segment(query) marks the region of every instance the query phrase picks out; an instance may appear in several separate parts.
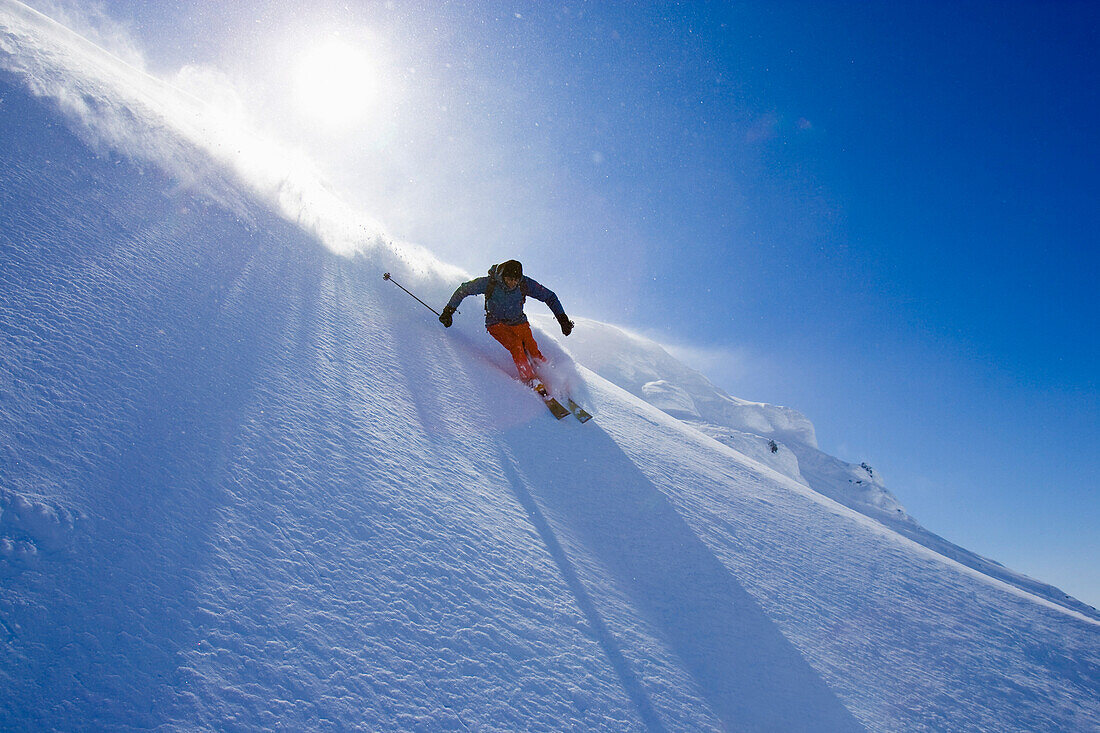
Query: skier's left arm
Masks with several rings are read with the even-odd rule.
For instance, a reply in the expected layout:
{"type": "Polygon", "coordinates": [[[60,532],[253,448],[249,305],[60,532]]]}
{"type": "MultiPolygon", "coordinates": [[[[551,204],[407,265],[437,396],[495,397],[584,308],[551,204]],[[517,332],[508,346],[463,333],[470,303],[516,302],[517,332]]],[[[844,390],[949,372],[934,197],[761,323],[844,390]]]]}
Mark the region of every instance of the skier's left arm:
{"type": "Polygon", "coordinates": [[[526,289],[528,295],[547,304],[558,321],[564,335],[568,336],[573,329],[574,324],[567,316],[556,294],[533,279],[526,277],[526,289]]]}

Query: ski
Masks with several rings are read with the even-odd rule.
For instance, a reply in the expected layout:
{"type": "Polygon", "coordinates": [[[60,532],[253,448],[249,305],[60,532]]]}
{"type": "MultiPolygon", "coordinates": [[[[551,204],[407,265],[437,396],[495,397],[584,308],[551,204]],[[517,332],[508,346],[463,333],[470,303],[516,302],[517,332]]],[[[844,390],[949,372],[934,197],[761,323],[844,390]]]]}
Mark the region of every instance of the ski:
{"type": "Polygon", "coordinates": [[[570,410],[566,408],[553,397],[549,394],[544,385],[539,382],[531,386],[539,395],[542,399],[544,403],[556,419],[560,420],[565,417],[571,414],[570,410]]]}
{"type": "Polygon", "coordinates": [[[569,410],[579,422],[584,423],[591,419],[593,416],[586,411],[571,398],[567,398],[567,405],[569,410]]]}

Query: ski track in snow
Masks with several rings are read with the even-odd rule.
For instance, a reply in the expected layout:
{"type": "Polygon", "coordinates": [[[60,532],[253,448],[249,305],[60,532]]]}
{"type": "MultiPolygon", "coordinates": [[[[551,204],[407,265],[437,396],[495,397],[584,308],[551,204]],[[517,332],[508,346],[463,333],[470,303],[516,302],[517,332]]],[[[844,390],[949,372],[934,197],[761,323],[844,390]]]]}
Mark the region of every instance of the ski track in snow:
{"type": "Polygon", "coordinates": [[[723,446],[582,369],[596,421],[552,420],[536,396],[509,376],[507,360],[484,333],[474,307],[448,332],[379,276],[386,269],[443,303],[451,287],[377,251],[351,259],[333,255],[295,227],[258,207],[243,219],[141,164],[88,151],[48,107],[0,76],[0,292],[0,446],[0,729],[104,728],[362,730],[989,730],[1100,730],[1100,633],[1096,624],[974,575],[723,446]]]}

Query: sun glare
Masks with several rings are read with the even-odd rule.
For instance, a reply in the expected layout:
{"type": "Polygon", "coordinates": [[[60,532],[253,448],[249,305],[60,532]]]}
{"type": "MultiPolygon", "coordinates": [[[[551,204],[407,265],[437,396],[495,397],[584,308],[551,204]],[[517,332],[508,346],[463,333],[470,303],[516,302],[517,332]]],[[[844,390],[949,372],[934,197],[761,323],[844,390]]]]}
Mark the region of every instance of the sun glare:
{"type": "Polygon", "coordinates": [[[380,100],[378,70],[365,53],[351,44],[338,40],[331,40],[301,55],[297,63],[295,82],[295,93],[300,110],[309,118],[333,127],[346,127],[360,122],[379,106],[380,100]]]}

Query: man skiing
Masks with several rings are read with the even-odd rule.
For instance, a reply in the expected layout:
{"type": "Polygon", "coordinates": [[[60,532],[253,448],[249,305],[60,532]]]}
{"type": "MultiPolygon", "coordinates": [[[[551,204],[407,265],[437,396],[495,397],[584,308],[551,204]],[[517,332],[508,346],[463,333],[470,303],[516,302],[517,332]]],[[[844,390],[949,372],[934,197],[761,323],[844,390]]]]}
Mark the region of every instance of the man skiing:
{"type": "Polygon", "coordinates": [[[453,316],[462,300],[469,295],[484,294],[486,327],[489,333],[509,351],[523,381],[539,387],[537,374],[531,360],[541,363],[546,362],[533,337],[527,317],[524,312],[524,301],[528,295],[546,303],[557,319],[564,335],[569,336],[575,324],[567,317],[557,295],[529,277],[523,275],[521,262],[514,260],[490,267],[488,275],[460,284],[438,319],[446,327],[452,326],[453,316]]]}

